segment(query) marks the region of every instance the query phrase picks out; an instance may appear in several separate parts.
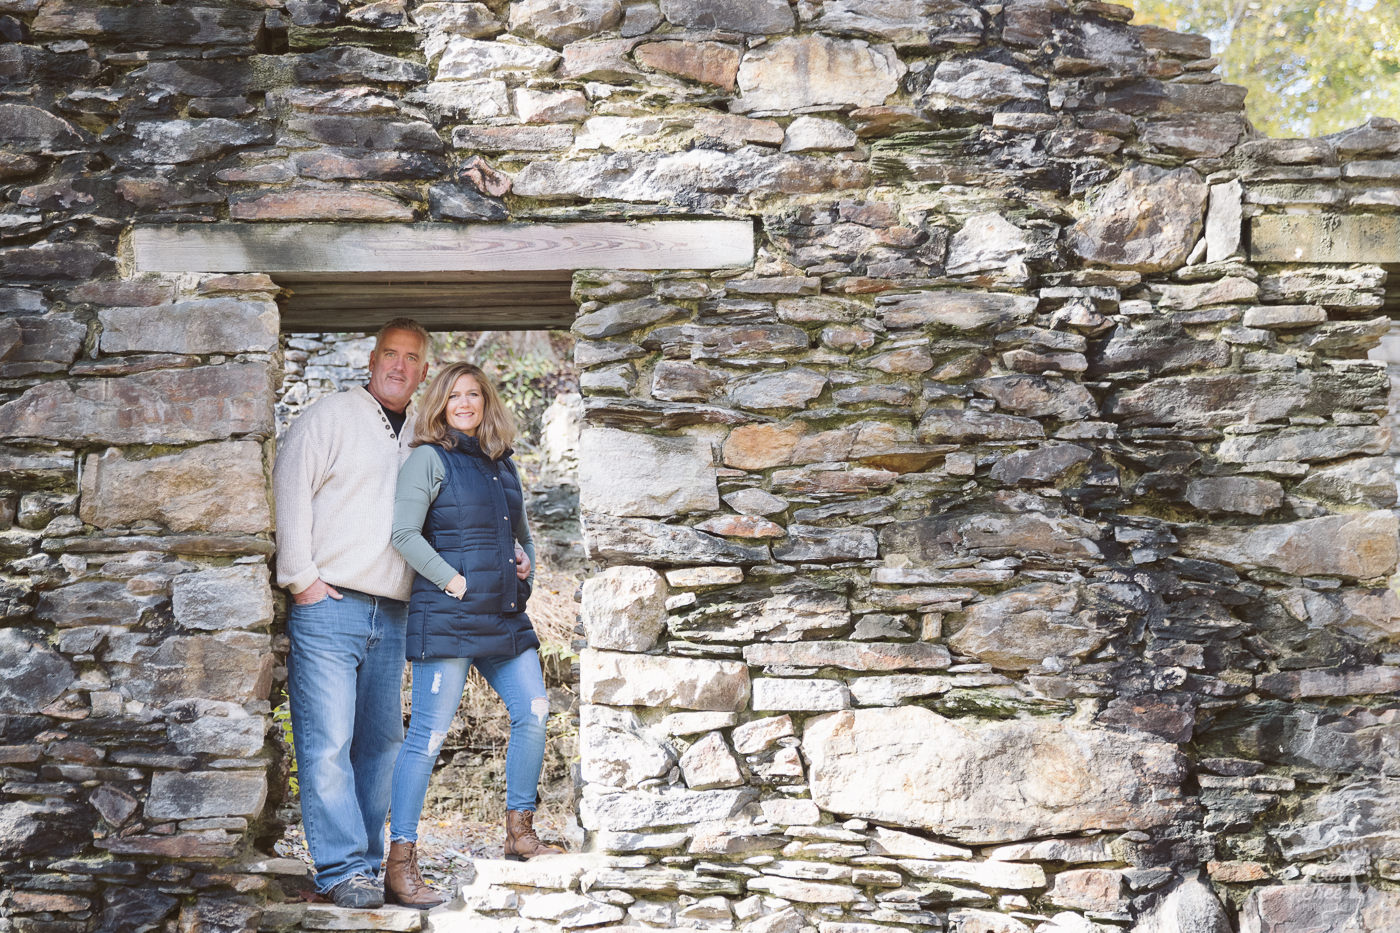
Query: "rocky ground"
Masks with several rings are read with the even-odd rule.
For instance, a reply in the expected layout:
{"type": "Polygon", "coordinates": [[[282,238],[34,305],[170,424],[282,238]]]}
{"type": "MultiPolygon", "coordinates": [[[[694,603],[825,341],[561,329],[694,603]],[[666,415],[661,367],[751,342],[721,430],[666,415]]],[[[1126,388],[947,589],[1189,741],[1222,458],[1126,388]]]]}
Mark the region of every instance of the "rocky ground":
{"type": "MultiPolygon", "coordinates": [[[[475,820],[470,814],[446,812],[423,818],[419,828],[419,866],[426,880],[440,889],[449,890],[457,883],[469,883],[473,871],[470,866],[474,859],[501,859],[504,828],[500,822],[475,820]]],[[[579,851],[582,835],[572,809],[549,808],[537,812],[536,827],[543,841],[566,846],[569,851],[579,851]]],[[[290,821],[282,838],[274,847],[276,855],[302,860],[309,868],[312,864],[300,822],[290,821]]]]}

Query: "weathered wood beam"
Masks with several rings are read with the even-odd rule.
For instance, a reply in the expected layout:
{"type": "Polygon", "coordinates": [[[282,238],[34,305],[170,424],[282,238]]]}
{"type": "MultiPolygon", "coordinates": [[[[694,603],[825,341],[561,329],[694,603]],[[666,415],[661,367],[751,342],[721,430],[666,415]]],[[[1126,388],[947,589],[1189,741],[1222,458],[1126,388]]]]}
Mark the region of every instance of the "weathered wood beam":
{"type": "Polygon", "coordinates": [[[1400,215],[1356,214],[1266,214],[1253,218],[1251,225],[1250,260],[1257,262],[1368,263],[1381,264],[1400,263],[1400,215]]]}
{"type": "Polygon", "coordinates": [[[569,328],[578,311],[571,297],[572,271],[543,272],[448,273],[369,277],[356,274],[318,275],[279,274],[275,279],[283,290],[279,299],[282,329],[291,332],[314,332],[330,330],[372,331],[390,318],[405,314],[413,316],[431,330],[521,329],[569,328]]]}
{"type": "Polygon", "coordinates": [[[578,312],[577,306],[565,299],[564,303],[536,301],[496,305],[468,302],[452,307],[426,307],[414,304],[397,303],[373,306],[302,309],[281,304],[280,330],[291,333],[356,332],[370,333],[395,316],[410,315],[431,331],[488,330],[533,330],[568,329],[578,312]]]}
{"type": "Polygon", "coordinates": [[[626,269],[708,269],[747,266],[754,260],[754,227],[749,220],[690,219],[628,222],[513,223],[498,224],[248,223],[137,225],[128,236],[135,272],[264,273],[275,277],[284,273],[432,273],[514,271],[549,271],[591,268],[626,269]]]}

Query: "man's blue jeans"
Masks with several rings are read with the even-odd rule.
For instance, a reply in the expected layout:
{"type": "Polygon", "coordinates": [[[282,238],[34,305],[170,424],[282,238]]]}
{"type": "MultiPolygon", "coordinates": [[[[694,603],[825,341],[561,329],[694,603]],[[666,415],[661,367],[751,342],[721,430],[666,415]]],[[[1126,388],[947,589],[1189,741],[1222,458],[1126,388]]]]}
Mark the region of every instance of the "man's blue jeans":
{"type": "Polygon", "coordinates": [[[384,853],[384,823],[389,803],[392,769],[403,738],[401,696],[407,603],[341,588],[342,600],[327,597],[307,606],[292,604],[289,611],[290,658],[288,683],[303,823],[315,867],[317,888],[323,892],[355,874],[377,877],[384,853]]]}
{"type": "Polygon", "coordinates": [[[531,648],[514,657],[435,659],[413,662],[412,711],[408,732],[394,769],[390,829],[390,840],[416,842],[418,824],[432,770],[460,702],[469,671],[474,664],[507,707],[511,724],[506,760],[507,810],[536,810],[538,788],[543,761],[549,705],[536,649],[531,648]]]}

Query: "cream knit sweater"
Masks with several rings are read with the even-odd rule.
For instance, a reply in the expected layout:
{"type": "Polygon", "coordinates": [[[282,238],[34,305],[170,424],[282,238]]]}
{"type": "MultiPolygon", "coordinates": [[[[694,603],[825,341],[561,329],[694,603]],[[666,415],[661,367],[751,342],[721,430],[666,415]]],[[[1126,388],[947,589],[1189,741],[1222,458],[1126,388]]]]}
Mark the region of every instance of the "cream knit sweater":
{"type": "Polygon", "coordinates": [[[296,594],[319,579],[338,588],[342,586],[373,595],[408,600],[414,572],[393,547],[391,538],[396,479],[415,425],[411,406],[401,435],[397,439],[381,407],[365,387],[358,386],[316,401],[290,426],[280,444],[273,472],[277,543],[276,566],[278,583],[296,594]]]}

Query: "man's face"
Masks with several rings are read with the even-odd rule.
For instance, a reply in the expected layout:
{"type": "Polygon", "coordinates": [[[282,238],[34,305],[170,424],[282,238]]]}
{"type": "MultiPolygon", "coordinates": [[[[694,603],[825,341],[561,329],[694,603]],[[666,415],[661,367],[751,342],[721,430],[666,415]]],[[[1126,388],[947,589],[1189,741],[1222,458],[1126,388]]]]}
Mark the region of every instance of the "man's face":
{"type": "Polygon", "coordinates": [[[426,346],[419,336],[409,331],[392,330],[385,333],[370,357],[368,391],[383,405],[393,411],[403,411],[427,373],[426,346]]]}

